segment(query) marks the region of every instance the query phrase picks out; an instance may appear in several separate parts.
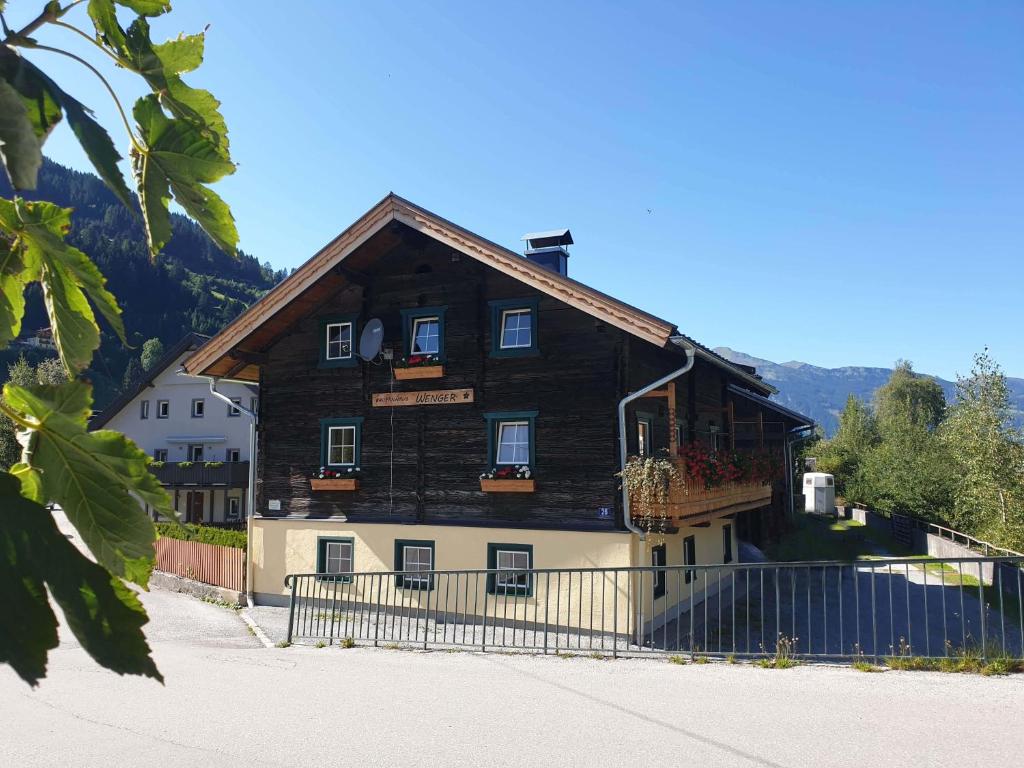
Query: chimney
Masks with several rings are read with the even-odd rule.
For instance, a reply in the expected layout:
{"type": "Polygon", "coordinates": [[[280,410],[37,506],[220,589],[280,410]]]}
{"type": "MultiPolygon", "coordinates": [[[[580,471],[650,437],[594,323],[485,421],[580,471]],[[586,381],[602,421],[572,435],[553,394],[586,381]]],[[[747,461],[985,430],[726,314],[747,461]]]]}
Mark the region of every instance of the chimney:
{"type": "Polygon", "coordinates": [[[527,242],[527,247],[523,256],[531,261],[545,268],[567,276],[568,245],[573,244],[573,238],[568,228],[556,230],[526,234],[521,239],[527,242]]]}

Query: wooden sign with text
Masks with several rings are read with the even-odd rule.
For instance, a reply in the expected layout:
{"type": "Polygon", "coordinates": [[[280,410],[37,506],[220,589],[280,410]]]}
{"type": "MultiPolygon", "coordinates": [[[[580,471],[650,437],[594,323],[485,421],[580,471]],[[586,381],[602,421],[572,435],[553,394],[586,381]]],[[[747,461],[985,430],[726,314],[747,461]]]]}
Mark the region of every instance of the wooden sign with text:
{"type": "Polygon", "coordinates": [[[474,402],[474,390],[470,388],[460,389],[439,390],[429,391],[376,393],[372,395],[372,407],[440,405],[470,403],[474,402]]]}

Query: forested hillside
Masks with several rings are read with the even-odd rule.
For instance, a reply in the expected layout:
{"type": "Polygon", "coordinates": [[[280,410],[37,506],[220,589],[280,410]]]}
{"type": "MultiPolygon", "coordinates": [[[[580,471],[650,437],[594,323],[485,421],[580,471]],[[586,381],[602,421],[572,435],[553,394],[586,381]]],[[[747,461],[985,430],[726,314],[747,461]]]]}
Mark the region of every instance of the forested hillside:
{"type": "MultiPolygon", "coordinates": [[[[182,215],[172,215],[172,238],[159,258],[152,262],[147,253],[141,218],[125,208],[95,175],[74,171],[49,161],[44,161],[37,191],[25,197],[48,200],[74,210],[72,231],[67,240],[90,256],[108,280],[108,285],[121,305],[131,350],[125,348],[105,326],[102,342],[89,373],[95,385],[96,408],[102,408],[120,389],[130,358],[139,356],[143,341],[156,337],[168,347],[189,330],[212,335],[285,276],[247,254],[232,257],[218,249],[198,226],[182,215]]],[[[28,291],[28,306],[22,329],[23,338],[48,325],[38,283],[28,291]]],[[[5,378],[8,365],[24,353],[33,363],[46,353],[14,345],[0,353],[0,379],[5,378]]],[[[12,195],[6,177],[0,173],[0,195],[12,195]]]]}

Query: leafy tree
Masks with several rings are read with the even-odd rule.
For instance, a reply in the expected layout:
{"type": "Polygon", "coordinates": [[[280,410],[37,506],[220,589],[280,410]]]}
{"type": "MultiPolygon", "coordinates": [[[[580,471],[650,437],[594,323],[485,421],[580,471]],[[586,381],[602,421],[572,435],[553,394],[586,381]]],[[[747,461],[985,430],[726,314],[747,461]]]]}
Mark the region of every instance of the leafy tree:
{"type": "Polygon", "coordinates": [[[141,367],[145,371],[149,371],[160,359],[164,354],[164,347],[159,338],[150,338],[143,345],[140,358],[141,367]]]}
{"type": "MultiPolygon", "coordinates": [[[[8,367],[8,382],[23,387],[28,387],[41,384],[58,385],[68,381],[67,373],[58,359],[48,357],[33,367],[22,354],[17,361],[8,367]]],[[[0,411],[0,469],[6,470],[20,460],[22,448],[17,441],[14,423],[0,411]]]]}
{"type": "Polygon", "coordinates": [[[127,391],[136,386],[141,379],[143,374],[143,367],[137,358],[130,358],[122,380],[122,390],[127,391]]]}
{"type": "MultiPolygon", "coordinates": [[[[0,634],[0,662],[8,662],[23,679],[33,684],[45,675],[48,650],[57,646],[57,627],[48,594],[60,605],[71,631],[96,661],[112,670],[161,678],[140,628],[147,620],[144,609],[121,578],[145,587],[153,564],[154,526],[139,504],[140,499],[168,518],[173,517],[168,496],[148,469],[149,457],[123,435],[109,430],[86,431],[93,404],[92,386],[81,377],[102,340],[96,311],[123,344],[126,339],[121,310],[99,269],[88,256],[65,239],[71,225],[71,210],[53,201],[31,200],[17,194],[0,200],[0,349],[18,336],[25,312],[25,290],[38,282],[66,380],[58,384],[6,383],[0,402],[0,412],[12,422],[23,450],[19,462],[0,475],[0,604],[12,618],[0,634]],[[63,537],[44,504],[58,503],[97,561],[90,561],[63,537]]],[[[153,44],[147,19],[170,11],[169,0],[72,0],[65,5],[53,0],[22,26],[7,24],[10,4],[0,2],[0,158],[14,191],[33,190],[37,185],[44,143],[57,125],[65,119],[98,173],[119,201],[141,216],[149,253],[155,258],[172,235],[169,205],[172,197],[224,251],[234,253],[238,235],[228,206],[207,185],[233,172],[225,123],[213,94],[187,85],[180,75],[196,69],[203,61],[204,33],[153,44]],[[114,100],[127,134],[136,195],[129,189],[118,164],[121,158],[110,136],[83,104],[65,91],[34,62],[51,54],[73,59],[98,77],[114,100]],[[148,91],[132,107],[133,125],[104,74],[70,50],[45,44],[39,38],[59,25],[103,52],[118,68],[139,75],[148,91]],[[88,19],[68,15],[81,6],[88,19]],[[135,16],[126,29],[119,14],[135,16]],[[91,22],[92,32],[76,25],[91,22]]]]}
{"type": "Polygon", "coordinates": [[[830,440],[821,442],[815,445],[819,471],[827,472],[835,475],[837,493],[858,500],[862,498],[858,484],[861,463],[869,450],[879,442],[880,438],[875,418],[868,405],[851,393],[839,418],[839,427],[834,437],[830,440]]]}
{"type": "Polygon", "coordinates": [[[956,400],[943,427],[942,437],[955,464],[957,481],[953,492],[954,504],[952,519],[954,525],[979,537],[1018,551],[1024,550],[1024,447],[1019,430],[1014,427],[1008,389],[1003,371],[986,350],[975,356],[971,375],[957,380],[956,400]]]}
{"type": "Polygon", "coordinates": [[[888,382],[877,390],[875,397],[875,412],[881,431],[885,432],[889,429],[899,429],[907,422],[930,429],[937,427],[944,417],[946,405],[944,392],[939,384],[932,378],[914,373],[911,362],[904,360],[898,360],[888,382]]]}

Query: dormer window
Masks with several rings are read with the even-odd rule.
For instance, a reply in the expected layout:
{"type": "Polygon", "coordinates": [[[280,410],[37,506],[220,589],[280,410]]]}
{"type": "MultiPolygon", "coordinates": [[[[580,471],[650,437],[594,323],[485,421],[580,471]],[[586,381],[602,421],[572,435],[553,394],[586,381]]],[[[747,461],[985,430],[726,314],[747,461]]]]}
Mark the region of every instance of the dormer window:
{"type": "Polygon", "coordinates": [[[427,356],[435,358],[439,363],[443,363],[445,358],[445,307],[428,307],[402,310],[403,328],[403,349],[406,357],[427,356]]]}
{"type": "Polygon", "coordinates": [[[354,366],[356,361],[353,353],[356,328],[355,315],[324,317],[320,323],[319,362],[319,367],[343,367],[354,366]]]}
{"type": "Polygon", "coordinates": [[[491,312],[491,357],[511,357],[536,355],[538,351],[537,328],[537,301],[533,299],[521,299],[517,300],[504,300],[490,302],[491,312]]]}

